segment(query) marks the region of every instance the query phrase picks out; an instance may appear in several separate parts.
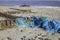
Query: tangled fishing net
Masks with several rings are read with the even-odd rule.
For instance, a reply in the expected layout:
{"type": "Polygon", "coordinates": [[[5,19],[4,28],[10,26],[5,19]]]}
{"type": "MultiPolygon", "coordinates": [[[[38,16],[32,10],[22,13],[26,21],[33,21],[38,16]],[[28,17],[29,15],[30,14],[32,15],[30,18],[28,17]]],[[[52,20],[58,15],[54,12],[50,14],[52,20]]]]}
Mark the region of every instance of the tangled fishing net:
{"type": "Polygon", "coordinates": [[[16,18],[16,25],[14,25],[18,27],[19,26],[26,26],[34,28],[36,27],[37,28],[42,28],[47,31],[53,32],[57,32],[60,33],[60,21],[55,20],[53,19],[54,20],[49,20],[48,18],[43,16],[41,17],[32,16],[32,17],[25,16],[22,18],[16,18]]]}

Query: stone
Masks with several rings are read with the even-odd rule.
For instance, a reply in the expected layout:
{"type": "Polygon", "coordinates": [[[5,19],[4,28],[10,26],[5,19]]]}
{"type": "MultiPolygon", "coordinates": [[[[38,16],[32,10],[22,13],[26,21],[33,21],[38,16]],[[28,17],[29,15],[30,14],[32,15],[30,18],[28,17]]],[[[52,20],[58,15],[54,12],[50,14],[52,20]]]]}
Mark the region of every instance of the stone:
{"type": "Polygon", "coordinates": [[[52,40],[47,38],[46,38],[43,40],[52,40]]]}
{"type": "Polygon", "coordinates": [[[52,35],[55,35],[55,33],[52,33],[52,35]]]}
{"type": "Polygon", "coordinates": [[[27,39],[30,40],[32,39],[27,39]]]}
{"type": "Polygon", "coordinates": [[[20,31],[23,32],[23,30],[20,31]]]}
{"type": "Polygon", "coordinates": [[[26,38],[26,36],[23,36],[23,38],[26,38]]]}
{"type": "Polygon", "coordinates": [[[43,40],[43,38],[42,37],[38,37],[39,40],[43,40]]]}
{"type": "Polygon", "coordinates": [[[13,40],[9,37],[7,37],[8,40],[13,40]]]}
{"type": "Polygon", "coordinates": [[[24,38],[21,38],[21,40],[24,40],[24,38]]]}
{"type": "Polygon", "coordinates": [[[60,40],[60,38],[57,39],[60,40]]]}
{"type": "Polygon", "coordinates": [[[31,40],[36,40],[33,38],[31,38],[31,40]]]}

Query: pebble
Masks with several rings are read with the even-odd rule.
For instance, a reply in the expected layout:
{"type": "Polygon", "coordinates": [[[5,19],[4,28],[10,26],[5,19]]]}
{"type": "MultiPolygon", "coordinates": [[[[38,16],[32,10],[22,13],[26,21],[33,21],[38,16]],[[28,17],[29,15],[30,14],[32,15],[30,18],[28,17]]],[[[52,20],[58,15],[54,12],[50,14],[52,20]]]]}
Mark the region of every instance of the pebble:
{"type": "Polygon", "coordinates": [[[37,38],[37,36],[34,36],[34,38],[37,38]]]}
{"type": "Polygon", "coordinates": [[[46,37],[46,35],[42,35],[42,37],[46,37]]]}
{"type": "Polygon", "coordinates": [[[31,38],[31,40],[36,40],[33,38],[31,38]]]}
{"type": "Polygon", "coordinates": [[[23,30],[20,31],[23,32],[23,30]]]}
{"type": "Polygon", "coordinates": [[[28,40],[30,40],[29,38],[28,40]]]}
{"type": "Polygon", "coordinates": [[[21,40],[24,40],[24,38],[21,38],[21,40]]]}
{"type": "Polygon", "coordinates": [[[43,38],[41,37],[37,38],[40,40],[43,40],[43,38]]]}
{"type": "Polygon", "coordinates": [[[26,36],[23,36],[23,38],[26,38],[26,36]]]}
{"type": "Polygon", "coordinates": [[[60,38],[57,39],[60,40],[60,38]]]}
{"type": "Polygon", "coordinates": [[[52,40],[47,38],[46,38],[43,40],[52,40]]]}
{"type": "Polygon", "coordinates": [[[41,36],[43,34],[38,34],[38,36],[41,36]]]}
{"type": "Polygon", "coordinates": [[[30,34],[32,33],[30,32],[29,32],[30,34]]]}
{"type": "Polygon", "coordinates": [[[24,40],[25,40],[25,39],[24,38],[24,40]]]}
{"type": "Polygon", "coordinates": [[[7,37],[8,40],[13,40],[9,37],[7,37]]]}
{"type": "Polygon", "coordinates": [[[55,33],[50,34],[53,35],[55,35],[55,33]]]}

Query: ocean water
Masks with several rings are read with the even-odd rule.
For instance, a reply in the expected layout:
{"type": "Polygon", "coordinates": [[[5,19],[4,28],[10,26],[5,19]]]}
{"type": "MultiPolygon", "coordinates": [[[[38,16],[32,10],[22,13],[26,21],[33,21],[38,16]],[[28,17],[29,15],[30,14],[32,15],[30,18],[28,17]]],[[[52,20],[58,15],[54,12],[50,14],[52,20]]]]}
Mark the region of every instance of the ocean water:
{"type": "Polygon", "coordinates": [[[21,5],[25,4],[26,5],[37,6],[53,6],[60,7],[60,1],[0,1],[0,5],[7,5],[5,4],[12,5],[21,5]]]}

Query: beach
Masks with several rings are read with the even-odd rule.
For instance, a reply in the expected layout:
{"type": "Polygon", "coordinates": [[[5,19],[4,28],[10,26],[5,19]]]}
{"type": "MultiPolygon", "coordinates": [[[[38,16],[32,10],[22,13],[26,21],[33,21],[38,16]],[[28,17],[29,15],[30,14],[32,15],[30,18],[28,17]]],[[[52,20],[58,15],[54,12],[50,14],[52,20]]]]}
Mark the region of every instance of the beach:
{"type": "MultiPolygon", "coordinates": [[[[48,40],[60,40],[60,34],[59,33],[48,32],[40,28],[22,27],[20,25],[19,27],[12,27],[12,28],[8,28],[0,31],[0,40],[24,40],[25,39],[25,40],[29,40],[30,39],[30,40],[45,40],[45,39],[48,39],[48,40]]],[[[0,12],[7,14],[6,13],[13,16],[19,16],[20,17],[20,16],[37,16],[37,17],[44,16],[48,17],[48,19],[52,20],[52,19],[55,19],[60,21],[60,7],[46,7],[46,6],[45,7],[38,7],[38,6],[37,7],[31,6],[31,7],[20,7],[20,6],[0,6],[0,12]],[[12,14],[11,12],[13,12],[12,14]],[[10,13],[9,13],[10,12],[10,13]],[[11,14],[10,14],[11,13],[11,14]]],[[[6,18],[5,17],[0,17],[0,20],[6,20],[6,18]]]]}

